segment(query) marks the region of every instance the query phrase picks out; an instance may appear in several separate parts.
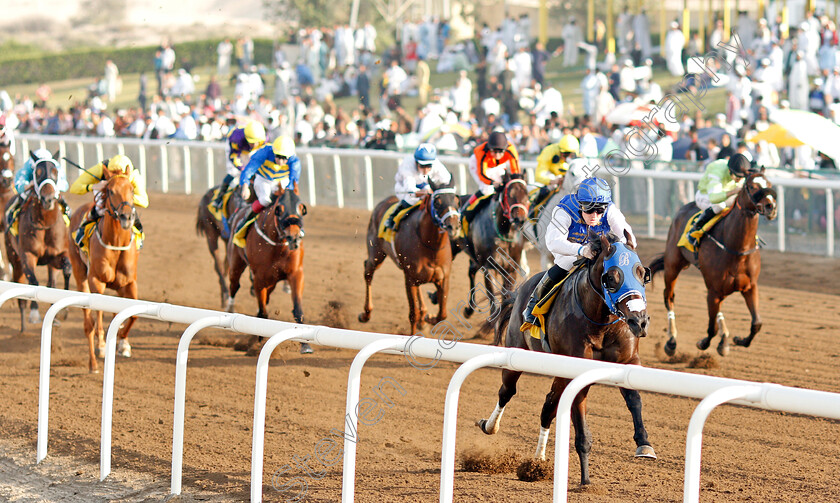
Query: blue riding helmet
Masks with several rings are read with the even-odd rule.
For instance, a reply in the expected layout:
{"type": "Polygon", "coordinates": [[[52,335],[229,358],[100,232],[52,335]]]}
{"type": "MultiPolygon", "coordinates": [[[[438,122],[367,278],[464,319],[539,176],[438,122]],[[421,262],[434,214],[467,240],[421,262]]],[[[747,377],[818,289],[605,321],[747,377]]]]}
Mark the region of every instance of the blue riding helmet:
{"type": "Polygon", "coordinates": [[[580,203],[581,207],[585,209],[600,206],[606,206],[612,202],[611,195],[611,189],[607,181],[601,178],[587,178],[581,182],[577,190],[576,195],[577,199],[580,203]]]}
{"type": "Polygon", "coordinates": [[[436,158],[436,148],[433,144],[429,143],[421,143],[417,148],[414,154],[414,158],[417,164],[424,165],[428,165],[432,163],[436,158]]]}

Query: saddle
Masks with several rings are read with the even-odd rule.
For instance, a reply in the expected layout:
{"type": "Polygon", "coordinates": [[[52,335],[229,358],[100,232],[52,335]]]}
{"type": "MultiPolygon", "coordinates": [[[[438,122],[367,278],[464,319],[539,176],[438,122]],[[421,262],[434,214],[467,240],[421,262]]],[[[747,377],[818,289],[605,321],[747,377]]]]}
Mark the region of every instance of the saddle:
{"type": "Polygon", "coordinates": [[[217,209],[212,203],[218,195],[220,188],[215,188],[210,202],[207,206],[209,211],[216,219],[221,221],[229,215],[227,208],[228,203],[231,198],[236,187],[229,186],[224,195],[222,201],[222,205],[220,209],[217,209]]]}
{"type": "Polygon", "coordinates": [[[494,193],[483,195],[466,206],[461,212],[462,236],[468,236],[469,224],[478,212],[494,195],[494,193]]]}
{"type": "Polygon", "coordinates": [[[545,316],[549,311],[557,295],[564,284],[574,273],[584,265],[584,261],[580,261],[572,268],[566,276],[549,291],[547,295],[540,299],[534,308],[532,312],[539,322],[539,326],[534,325],[524,321],[520,327],[520,331],[529,333],[530,337],[537,339],[541,341],[545,350],[548,346],[546,335],[541,327],[545,327],[545,316]]]}
{"type": "MultiPolygon", "coordinates": [[[[17,205],[13,208],[5,215],[7,226],[11,235],[17,237],[19,232],[19,217],[24,205],[26,201],[17,205]]],[[[71,221],[65,212],[62,216],[65,222],[65,225],[69,227],[71,221]]]]}
{"type": "Polygon", "coordinates": [[[244,249],[246,246],[246,241],[247,235],[251,225],[254,223],[261,212],[256,214],[252,217],[247,220],[235,234],[233,234],[232,239],[235,245],[239,247],[244,249]]]}
{"type": "MultiPolygon", "coordinates": [[[[700,210],[689,218],[678,242],[678,247],[683,247],[690,252],[695,253],[697,252],[688,240],[689,233],[693,227],[695,222],[703,212],[705,210],[700,210]]],[[[719,221],[731,211],[731,207],[716,215],[700,229],[694,231],[690,234],[697,239],[696,240],[699,246],[700,239],[714,227],[718,221],[719,221]]]]}
{"type": "Polygon", "coordinates": [[[402,220],[406,218],[409,214],[411,212],[422,205],[422,201],[421,201],[400,211],[394,217],[394,230],[385,227],[386,222],[394,212],[400,203],[398,202],[390,206],[383,215],[379,225],[378,233],[378,237],[388,242],[392,242],[402,220]]]}
{"type": "MultiPolygon", "coordinates": [[[[90,239],[94,236],[96,229],[97,220],[86,224],[83,230],[83,234],[79,246],[83,256],[87,257],[90,253],[90,239]]],[[[134,234],[134,244],[138,250],[142,249],[144,238],[145,240],[145,233],[132,226],[132,231],[134,234]]]]}

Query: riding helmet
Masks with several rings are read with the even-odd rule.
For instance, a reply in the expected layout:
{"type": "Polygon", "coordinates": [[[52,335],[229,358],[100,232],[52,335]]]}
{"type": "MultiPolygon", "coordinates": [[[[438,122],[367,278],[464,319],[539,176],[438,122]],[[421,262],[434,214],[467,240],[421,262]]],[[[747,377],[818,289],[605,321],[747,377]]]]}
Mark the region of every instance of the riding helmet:
{"type": "Polygon", "coordinates": [[[581,182],[576,193],[576,197],[582,206],[590,207],[600,205],[605,205],[612,202],[611,195],[611,188],[607,181],[601,178],[587,178],[581,182]]]}
{"type": "Polygon", "coordinates": [[[414,154],[414,158],[417,164],[426,166],[431,164],[436,158],[436,148],[433,144],[429,143],[421,143],[417,148],[414,154]]]}
{"type": "Polygon", "coordinates": [[[277,156],[281,156],[289,158],[295,155],[295,146],[294,141],[290,138],[286,136],[281,136],[273,141],[272,147],[273,153],[277,156]]]}
{"type": "Polygon", "coordinates": [[[120,154],[113,156],[109,161],[107,165],[108,171],[113,173],[118,172],[125,175],[129,175],[133,169],[133,165],[131,161],[127,156],[120,154]]]}
{"type": "Polygon", "coordinates": [[[744,177],[751,171],[751,162],[745,155],[738,153],[731,156],[727,164],[729,171],[733,176],[744,177]]]}
{"type": "Polygon", "coordinates": [[[566,153],[573,153],[577,155],[579,151],[579,142],[577,138],[570,134],[566,134],[568,135],[563,136],[558,143],[559,151],[566,153]]]}
{"type": "Polygon", "coordinates": [[[244,133],[246,141],[252,145],[266,142],[266,133],[262,124],[257,121],[251,121],[244,127],[244,133]]]}
{"type": "Polygon", "coordinates": [[[508,146],[508,140],[504,132],[496,131],[490,134],[487,143],[487,150],[506,150],[508,146]]]}

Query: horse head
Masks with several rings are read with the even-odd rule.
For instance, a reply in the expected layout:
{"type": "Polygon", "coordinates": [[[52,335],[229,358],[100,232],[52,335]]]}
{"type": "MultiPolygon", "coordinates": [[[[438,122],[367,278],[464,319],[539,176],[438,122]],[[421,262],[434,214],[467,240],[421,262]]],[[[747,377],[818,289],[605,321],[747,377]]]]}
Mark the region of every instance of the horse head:
{"type": "Polygon", "coordinates": [[[53,210],[58,197],[57,183],[59,171],[57,162],[52,159],[40,159],[33,156],[34,163],[34,180],[36,195],[42,208],[47,211],[53,210]]]}
{"type": "Polygon", "coordinates": [[[745,204],[745,209],[753,213],[757,213],[763,215],[769,220],[775,219],[777,215],[777,193],[765,176],[765,171],[763,166],[759,170],[751,172],[746,178],[743,189],[748,200],[745,204]]]}
{"type": "Polygon", "coordinates": [[[118,221],[123,229],[130,229],[134,224],[136,217],[136,212],[134,202],[134,189],[130,180],[127,176],[119,174],[112,174],[105,169],[103,179],[108,182],[103,192],[105,200],[105,213],[111,216],[114,220],[118,221]]]}
{"type": "Polygon", "coordinates": [[[523,175],[519,174],[510,174],[506,173],[499,191],[497,191],[496,196],[499,201],[504,217],[508,219],[514,228],[518,229],[522,227],[528,218],[529,208],[529,194],[526,182],[523,175]]]}
{"type": "Polygon", "coordinates": [[[451,240],[458,239],[461,232],[461,217],[459,209],[459,199],[452,183],[438,186],[430,181],[430,186],[433,192],[429,197],[429,211],[435,224],[443,231],[447,232],[451,240]]]}
{"type": "Polygon", "coordinates": [[[592,267],[594,274],[600,278],[601,290],[600,294],[611,312],[626,322],[632,333],[637,337],[646,337],[649,318],[646,307],[645,285],[651,281],[651,271],[643,266],[633,247],[619,242],[613,237],[601,236],[597,239],[592,241],[595,245],[598,254],[592,267]]]}
{"type": "Polygon", "coordinates": [[[295,250],[299,248],[301,241],[304,236],[303,225],[303,216],[307,214],[307,207],[300,200],[296,185],[294,190],[280,189],[274,207],[275,224],[282,240],[288,246],[289,250],[295,250]]]}

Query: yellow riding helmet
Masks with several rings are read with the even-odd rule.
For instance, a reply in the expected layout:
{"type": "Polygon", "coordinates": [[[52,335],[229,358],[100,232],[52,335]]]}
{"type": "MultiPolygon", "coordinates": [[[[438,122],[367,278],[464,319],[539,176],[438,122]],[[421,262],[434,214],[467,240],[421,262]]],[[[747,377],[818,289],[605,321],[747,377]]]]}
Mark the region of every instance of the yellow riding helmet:
{"type": "Polygon", "coordinates": [[[294,141],[290,138],[286,136],[280,136],[273,142],[272,147],[273,153],[276,155],[283,156],[289,158],[295,155],[295,146],[294,141]]]}
{"type": "Polygon", "coordinates": [[[133,165],[131,161],[126,155],[118,154],[111,158],[108,162],[107,168],[109,172],[113,173],[117,173],[125,175],[130,175],[133,169],[133,165]]]}
{"type": "Polygon", "coordinates": [[[265,129],[261,123],[257,121],[251,121],[245,126],[244,131],[245,138],[248,143],[255,145],[263,143],[266,141],[266,133],[265,129]]]}
{"type": "Polygon", "coordinates": [[[566,134],[568,135],[563,136],[558,143],[559,151],[567,153],[573,153],[577,155],[579,152],[579,142],[577,138],[570,134],[566,134]]]}

